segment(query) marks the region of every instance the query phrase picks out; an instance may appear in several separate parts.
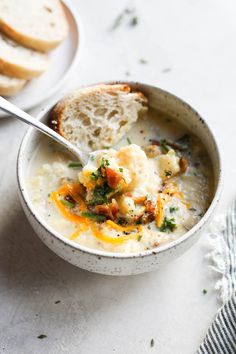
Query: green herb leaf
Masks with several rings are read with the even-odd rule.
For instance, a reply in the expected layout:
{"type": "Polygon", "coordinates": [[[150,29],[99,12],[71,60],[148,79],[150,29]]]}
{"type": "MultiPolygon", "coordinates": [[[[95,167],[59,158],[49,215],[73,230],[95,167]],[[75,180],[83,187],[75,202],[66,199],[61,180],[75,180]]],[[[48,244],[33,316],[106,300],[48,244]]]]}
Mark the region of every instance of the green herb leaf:
{"type": "Polygon", "coordinates": [[[119,168],[119,171],[122,172],[123,172],[123,168],[119,168]]]}
{"type": "Polygon", "coordinates": [[[139,235],[137,239],[137,241],[141,241],[142,237],[142,235],[139,235]]]}
{"type": "Polygon", "coordinates": [[[88,218],[98,221],[105,221],[106,219],[107,218],[103,215],[99,215],[95,213],[89,212],[83,212],[81,215],[87,218],[88,218]]]}
{"type": "Polygon", "coordinates": [[[112,196],[116,191],[108,186],[107,182],[106,181],[103,185],[99,186],[98,185],[94,188],[93,193],[93,198],[86,203],[89,205],[95,205],[107,203],[110,196],[112,196]]]}
{"type": "Polygon", "coordinates": [[[150,342],[150,346],[153,347],[154,347],[154,339],[152,338],[150,342]]]}
{"type": "Polygon", "coordinates": [[[140,64],[147,64],[148,63],[146,59],[140,58],[139,61],[140,64]]]}
{"type": "Polygon", "coordinates": [[[179,207],[173,206],[169,208],[170,213],[174,213],[174,212],[179,210],[179,207]]]}
{"type": "Polygon", "coordinates": [[[119,217],[117,222],[119,225],[123,225],[126,224],[126,219],[119,217]]]}
{"type": "Polygon", "coordinates": [[[138,23],[138,17],[137,16],[133,16],[135,17],[131,18],[130,25],[132,26],[136,26],[138,23]]]}
{"type": "Polygon", "coordinates": [[[160,141],[160,146],[162,150],[166,153],[170,150],[170,148],[167,143],[165,139],[164,139],[160,141]]]}
{"type": "Polygon", "coordinates": [[[47,338],[47,335],[43,334],[40,335],[36,338],[41,339],[47,338]]]}
{"type": "Polygon", "coordinates": [[[69,208],[73,208],[74,206],[74,204],[64,199],[61,199],[60,202],[65,206],[69,208]]]}
{"type": "Polygon", "coordinates": [[[177,226],[175,222],[175,219],[173,218],[166,218],[165,216],[162,226],[160,227],[160,231],[163,232],[173,232],[177,226]]]}
{"type": "Polygon", "coordinates": [[[122,22],[124,17],[124,12],[121,13],[121,14],[117,16],[111,28],[113,30],[114,30],[121,25],[122,22]]]}
{"type": "Polygon", "coordinates": [[[61,302],[61,300],[58,300],[53,303],[56,304],[57,304],[61,302]]]}
{"type": "Polygon", "coordinates": [[[81,168],[83,165],[81,163],[77,162],[70,162],[68,165],[69,168],[75,168],[73,169],[81,168]]]}
{"type": "Polygon", "coordinates": [[[91,179],[96,181],[97,180],[99,179],[97,178],[104,178],[105,174],[104,169],[111,164],[109,162],[107,159],[102,158],[101,164],[100,165],[96,172],[91,173],[90,177],[91,179]]]}
{"type": "Polygon", "coordinates": [[[127,137],[127,140],[128,144],[132,144],[132,143],[129,137],[127,137]]]}
{"type": "Polygon", "coordinates": [[[203,289],[202,292],[204,295],[207,294],[208,290],[207,289],[203,289]]]}

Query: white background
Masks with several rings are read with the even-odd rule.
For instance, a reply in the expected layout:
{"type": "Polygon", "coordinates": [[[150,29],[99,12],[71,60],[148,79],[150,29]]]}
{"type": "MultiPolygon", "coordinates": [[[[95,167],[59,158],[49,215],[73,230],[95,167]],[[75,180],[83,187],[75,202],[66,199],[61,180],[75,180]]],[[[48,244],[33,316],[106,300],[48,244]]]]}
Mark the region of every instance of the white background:
{"type": "MultiPolygon", "coordinates": [[[[176,261],[153,273],[121,278],[97,275],[80,270],[60,259],[44,246],[34,233],[26,220],[18,199],[15,172],[15,161],[20,142],[26,127],[12,118],[5,118],[0,121],[0,314],[0,353],[27,354],[49,353],[55,354],[128,353],[190,354],[196,351],[220,304],[216,298],[217,294],[214,290],[215,279],[208,267],[209,261],[204,258],[208,245],[207,239],[203,237],[190,251],[176,261]],[[47,338],[41,340],[36,337],[41,334],[46,334],[47,338]],[[152,337],[155,342],[154,348],[149,346],[152,337]],[[208,294],[202,295],[203,288],[208,288],[208,294]]],[[[85,40],[77,67],[63,91],[93,82],[117,79],[129,79],[154,84],[183,98],[201,113],[215,133],[221,148],[225,172],[225,186],[218,214],[231,202],[236,193],[235,149],[236,139],[236,44],[235,0],[209,0],[138,0],[133,2],[104,0],[71,0],[83,20],[85,40]],[[132,27],[125,23],[114,31],[108,30],[117,16],[128,5],[135,6],[139,21],[138,26],[132,27]],[[140,64],[140,58],[146,59],[148,64],[140,64]],[[126,71],[130,71],[130,77],[125,76],[126,71]]],[[[36,115],[46,103],[31,112],[36,115]]]]}

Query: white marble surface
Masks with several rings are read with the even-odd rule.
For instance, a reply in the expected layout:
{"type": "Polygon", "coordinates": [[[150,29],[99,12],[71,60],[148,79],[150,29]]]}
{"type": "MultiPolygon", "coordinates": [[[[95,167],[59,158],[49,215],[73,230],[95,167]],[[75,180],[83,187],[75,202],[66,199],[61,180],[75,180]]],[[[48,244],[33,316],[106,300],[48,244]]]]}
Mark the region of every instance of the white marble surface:
{"type": "MultiPolygon", "coordinates": [[[[21,354],[49,354],[131,353],[194,354],[219,306],[214,289],[214,279],[208,269],[208,261],[204,259],[208,241],[203,237],[192,249],[179,259],[157,272],[136,276],[119,278],[95,275],[69,265],[55,255],[42,244],[30,227],[20,206],[16,188],[15,163],[18,147],[26,127],[21,123],[9,118],[0,120],[0,187],[1,195],[0,218],[0,353],[21,354]],[[36,337],[41,334],[46,334],[47,338],[41,340],[36,337]],[[208,294],[202,295],[202,288],[208,288],[208,294]],[[150,348],[150,341],[153,337],[156,344],[150,348]]],[[[224,164],[226,168],[224,191],[220,210],[228,205],[236,193],[236,171],[233,164],[235,147],[236,125],[235,121],[236,107],[235,99],[236,73],[235,17],[236,5],[234,0],[165,0],[138,0],[131,3],[136,7],[140,23],[134,28],[123,25],[113,32],[108,30],[114,19],[129,3],[125,0],[116,1],[102,0],[72,0],[84,23],[85,44],[75,73],[63,91],[83,84],[112,79],[127,79],[125,71],[131,72],[129,78],[155,84],[176,94],[194,106],[205,118],[215,133],[221,146],[224,164]],[[139,58],[147,59],[148,64],[139,64],[139,58]]],[[[45,104],[31,112],[35,115],[45,104]]]]}

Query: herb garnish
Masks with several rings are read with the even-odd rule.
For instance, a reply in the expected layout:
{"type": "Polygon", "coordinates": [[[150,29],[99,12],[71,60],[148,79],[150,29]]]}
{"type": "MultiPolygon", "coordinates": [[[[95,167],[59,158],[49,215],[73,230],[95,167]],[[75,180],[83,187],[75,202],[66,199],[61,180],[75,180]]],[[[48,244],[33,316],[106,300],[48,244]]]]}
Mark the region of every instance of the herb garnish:
{"type": "Polygon", "coordinates": [[[142,237],[142,235],[139,235],[137,239],[137,241],[141,241],[142,237]]]}
{"type": "Polygon", "coordinates": [[[179,210],[179,207],[173,206],[169,208],[170,213],[172,213],[179,210]]]}
{"type": "Polygon", "coordinates": [[[139,17],[135,16],[130,20],[130,25],[132,26],[136,26],[138,23],[138,18],[139,17]]]}
{"type": "Polygon", "coordinates": [[[88,218],[98,221],[105,221],[106,219],[107,218],[103,215],[99,215],[95,213],[89,212],[83,212],[81,215],[87,218],[88,218]]]}
{"type": "Polygon", "coordinates": [[[75,168],[73,169],[81,168],[83,165],[82,164],[78,162],[73,162],[73,161],[69,163],[68,166],[70,168],[75,168]]]}
{"type": "Polygon", "coordinates": [[[107,203],[110,196],[114,194],[115,190],[110,187],[109,186],[107,182],[106,182],[101,186],[95,186],[93,193],[93,198],[86,203],[89,205],[95,205],[107,203]]]}
{"type": "Polygon", "coordinates": [[[127,137],[127,140],[128,144],[132,144],[132,143],[129,137],[127,137]]]}
{"type": "Polygon", "coordinates": [[[124,12],[123,12],[119,15],[118,15],[114,22],[114,23],[111,28],[113,30],[114,30],[118,27],[119,27],[121,23],[123,20],[124,16],[124,12]]]}
{"type": "Polygon", "coordinates": [[[167,153],[169,153],[167,152],[171,149],[170,148],[165,139],[164,139],[160,141],[160,146],[163,151],[167,153]]]}
{"type": "Polygon", "coordinates": [[[64,199],[61,199],[60,202],[65,206],[69,208],[73,208],[74,206],[74,204],[64,199]]]}
{"type": "Polygon", "coordinates": [[[204,295],[207,294],[208,290],[207,289],[203,289],[202,292],[204,295]]]}
{"type": "Polygon", "coordinates": [[[110,165],[108,160],[103,158],[102,157],[102,161],[99,167],[96,172],[91,173],[90,177],[91,179],[96,181],[97,180],[99,179],[97,178],[104,178],[104,171],[105,167],[109,166],[110,165]]]}
{"type": "Polygon", "coordinates": [[[123,172],[123,168],[119,168],[119,171],[122,172],[123,172]]]}
{"type": "Polygon", "coordinates": [[[126,224],[126,219],[124,218],[119,217],[117,222],[119,225],[123,225],[126,224]]]}
{"type": "Polygon", "coordinates": [[[125,19],[129,19],[129,25],[132,26],[136,26],[138,23],[138,17],[133,15],[135,11],[135,9],[129,8],[125,8],[116,18],[113,25],[112,24],[111,30],[114,30],[122,24],[122,21],[123,23],[125,19]],[[132,18],[129,17],[132,16],[132,18]]]}
{"type": "Polygon", "coordinates": [[[140,64],[147,64],[148,63],[146,59],[142,58],[140,58],[139,61],[140,64]]]}
{"type": "Polygon", "coordinates": [[[57,304],[61,302],[61,300],[58,300],[53,303],[56,304],[57,304]]]}
{"type": "Polygon", "coordinates": [[[153,347],[154,345],[154,339],[152,338],[150,342],[150,346],[153,347]]]}
{"type": "Polygon", "coordinates": [[[169,218],[165,217],[162,225],[160,228],[160,231],[163,232],[173,232],[174,230],[177,226],[175,222],[175,220],[172,216],[172,218],[169,218]]]}
{"type": "Polygon", "coordinates": [[[47,338],[47,335],[43,334],[40,335],[36,338],[41,339],[47,338]]]}

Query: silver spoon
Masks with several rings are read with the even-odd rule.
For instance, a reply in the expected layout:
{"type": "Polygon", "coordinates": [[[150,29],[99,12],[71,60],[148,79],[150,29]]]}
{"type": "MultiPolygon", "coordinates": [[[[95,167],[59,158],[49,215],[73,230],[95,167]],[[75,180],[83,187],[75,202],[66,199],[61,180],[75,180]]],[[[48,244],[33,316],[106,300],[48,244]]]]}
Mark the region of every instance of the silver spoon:
{"type": "Polygon", "coordinates": [[[0,95],[0,109],[6,112],[20,120],[34,127],[40,131],[47,135],[53,139],[57,142],[61,144],[79,159],[82,165],[85,165],[88,161],[89,157],[89,153],[80,150],[59,134],[40,121],[30,115],[14,105],[2,97],[0,95]]]}

